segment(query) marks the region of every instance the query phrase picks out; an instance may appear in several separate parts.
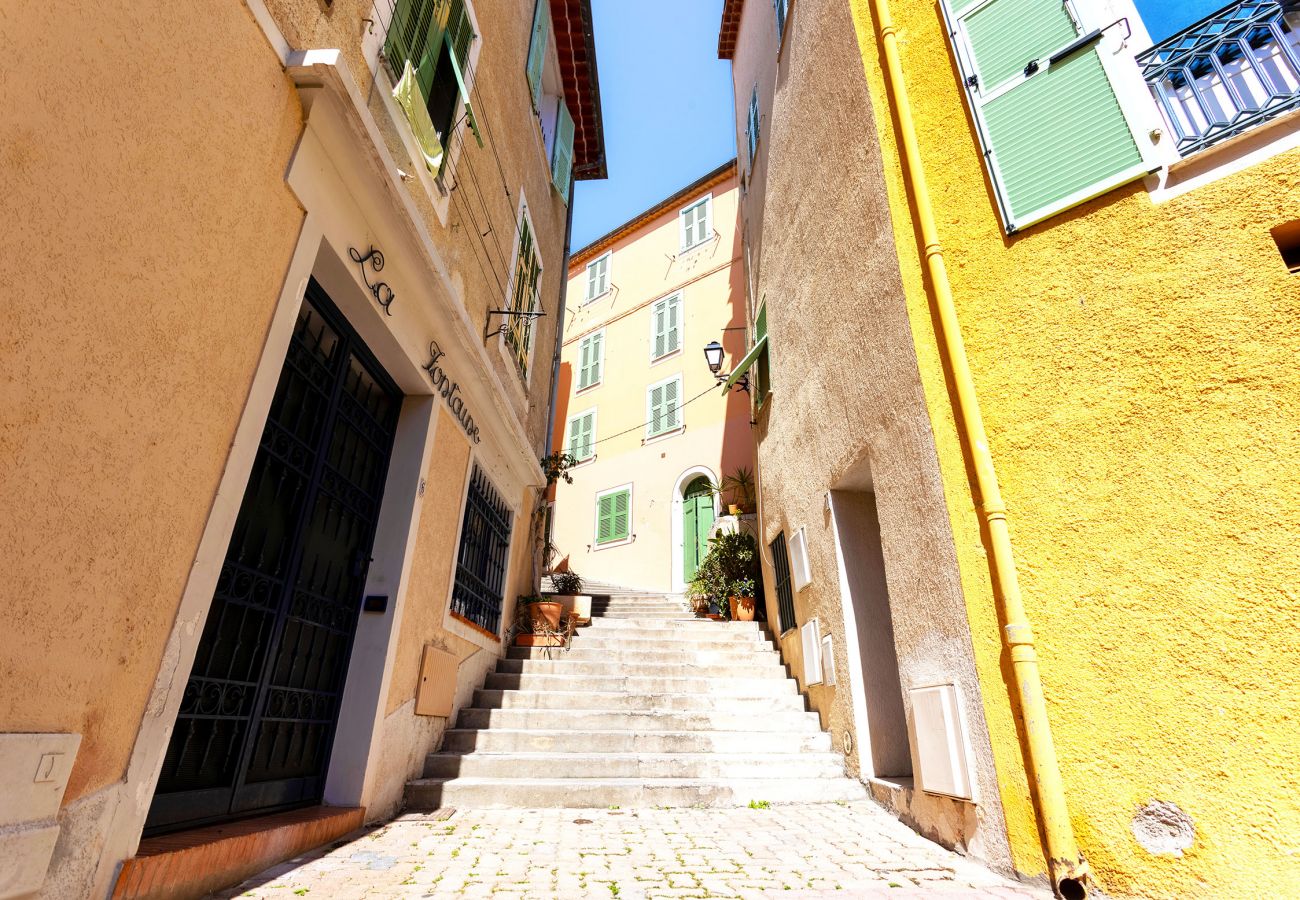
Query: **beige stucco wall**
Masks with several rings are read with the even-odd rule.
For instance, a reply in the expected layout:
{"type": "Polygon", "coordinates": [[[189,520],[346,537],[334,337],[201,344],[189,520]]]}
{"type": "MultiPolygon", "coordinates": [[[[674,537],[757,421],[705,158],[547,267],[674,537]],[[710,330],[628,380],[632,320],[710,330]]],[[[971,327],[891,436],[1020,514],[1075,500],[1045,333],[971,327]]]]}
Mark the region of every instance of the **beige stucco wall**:
{"type": "Polygon", "coordinates": [[[7,186],[0,194],[0,232],[15,261],[0,284],[0,472],[0,542],[5,548],[5,625],[0,634],[0,730],[83,733],[65,803],[121,778],[279,292],[303,214],[282,180],[301,122],[297,100],[248,11],[237,3],[147,7],[125,0],[92,5],[16,0],[0,17],[0,45],[6,71],[0,120],[0,158],[7,186]],[[198,62],[196,48],[221,47],[198,62]]]}
{"type": "MultiPolygon", "coordinates": [[[[780,638],[781,651],[853,772],[868,776],[872,768],[861,737],[848,750],[846,736],[867,733],[855,716],[850,669],[863,670],[862,658],[850,658],[839,578],[835,529],[825,495],[833,489],[875,492],[901,692],[923,685],[952,681],[967,713],[975,804],[902,789],[882,789],[879,793],[921,832],[1008,870],[1010,860],[988,732],[983,718],[956,557],[896,259],[890,243],[891,225],[878,150],[872,140],[844,140],[872,122],[871,101],[863,81],[842,76],[860,63],[848,8],[836,0],[801,0],[793,5],[779,59],[771,5],[747,2],[741,21],[735,63],[739,142],[744,140],[744,111],[753,81],[776,84],[765,109],[759,173],[741,208],[746,221],[760,205],[768,227],[762,238],[754,295],[766,299],[770,340],[772,395],[759,413],[760,515],[763,541],[806,528],[812,583],[794,596],[797,623],[816,618],[823,634],[831,634],[838,685],[806,685],[797,629],[780,638]],[[809,202],[809,185],[819,185],[815,203],[809,202]]],[[[768,621],[779,621],[775,592],[768,589],[768,621]]],[[[854,556],[868,551],[850,539],[843,552],[854,556]]],[[[765,580],[774,582],[769,552],[765,550],[765,580]]]]}
{"type": "Polygon", "coordinates": [[[557,551],[556,563],[595,581],[659,591],[681,590],[680,510],[672,502],[684,476],[693,470],[715,482],[741,467],[753,469],[753,443],[746,395],[737,390],[726,396],[709,388],[715,383],[701,351],[712,340],[723,342],[727,368],[745,353],[744,287],[737,222],[738,184],[733,174],[678,201],[603,248],[574,258],[568,290],[569,298],[553,444],[557,449],[568,445],[568,418],[596,410],[595,457],[572,470],[573,484],[561,482],[556,487],[552,539],[557,551]],[[597,548],[595,544],[596,494],[632,484],[632,543],[597,548]],[[646,388],[680,374],[683,428],[681,433],[646,441],[646,388]],[[682,297],[681,351],[652,362],[652,304],[679,291],[682,297]],[[681,254],[679,210],[711,194],[713,226],[719,238],[681,254]],[[581,339],[604,329],[604,369],[600,384],[577,391],[581,339]],[[610,293],[586,303],[586,263],[609,252],[610,293]]]}

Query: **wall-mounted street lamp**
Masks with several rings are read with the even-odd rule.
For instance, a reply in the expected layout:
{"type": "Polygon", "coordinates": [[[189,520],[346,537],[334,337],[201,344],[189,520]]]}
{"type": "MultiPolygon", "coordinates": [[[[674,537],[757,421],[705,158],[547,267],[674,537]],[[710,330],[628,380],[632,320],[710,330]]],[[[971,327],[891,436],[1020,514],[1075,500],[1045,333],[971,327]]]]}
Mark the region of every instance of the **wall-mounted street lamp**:
{"type": "MultiPolygon", "coordinates": [[[[709,369],[721,385],[731,381],[731,374],[721,374],[724,349],[721,344],[715,340],[706,345],[703,350],[709,369]]],[[[726,390],[730,391],[730,387],[738,387],[749,393],[749,377],[747,372],[738,377],[726,390]]]]}

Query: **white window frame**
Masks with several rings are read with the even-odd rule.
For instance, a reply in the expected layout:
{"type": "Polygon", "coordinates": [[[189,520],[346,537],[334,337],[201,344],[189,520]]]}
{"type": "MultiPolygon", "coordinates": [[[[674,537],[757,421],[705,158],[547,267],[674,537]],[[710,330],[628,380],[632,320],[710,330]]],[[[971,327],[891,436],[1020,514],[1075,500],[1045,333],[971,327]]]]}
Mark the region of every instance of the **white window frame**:
{"type": "MultiPolygon", "coordinates": [[[[538,232],[531,217],[523,185],[519,187],[519,203],[515,219],[516,229],[510,257],[511,272],[506,288],[502,309],[510,309],[513,297],[515,280],[518,270],[517,260],[522,233],[521,222],[526,220],[533,239],[533,245],[539,268],[538,281],[538,310],[544,309],[544,282],[546,265],[541,250],[538,232]]],[[[508,363],[510,371],[515,377],[507,379],[510,383],[521,387],[526,398],[534,372],[534,356],[537,343],[535,329],[539,319],[535,317],[528,332],[529,338],[526,356],[526,373],[520,378],[514,356],[507,342],[505,327],[500,332],[497,343],[499,352],[508,363]]],[[[507,320],[503,326],[508,326],[510,317],[500,317],[507,320]]]]}
{"type": "Polygon", "coordinates": [[[791,572],[791,581],[795,593],[801,592],[813,581],[808,556],[806,530],[802,526],[793,532],[787,543],[787,554],[791,572]]]}
{"type": "Polygon", "coordinates": [[[608,251],[587,263],[585,270],[587,281],[583,304],[593,302],[610,293],[612,289],[611,265],[612,261],[612,252],[608,251]],[[605,263],[604,278],[604,286],[600,293],[591,294],[591,280],[593,268],[603,261],[605,263]]]}
{"type": "Polygon", "coordinates": [[[635,488],[634,483],[631,482],[597,492],[594,497],[592,509],[593,513],[592,534],[592,552],[596,552],[628,545],[635,540],[634,519],[635,488]],[[628,536],[623,539],[602,544],[598,542],[600,500],[606,496],[624,491],[628,491],[628,536]]]}
{"type": "Polygon", "coordinates": [[[657,300],[650,305],[649,336],[649,351],[651,366],[655,365],[679,355],[683,350],[685,343],[685,321],[683,295],[683,291],[676,291],[657,300]],[[669,303],[675,300],[678,307],[679,333],[679,343],[676,348],[660,356],[656,356],[654,344],[656,335],[655,326],[656,309],[661,305],[669,303]]]}
{"type": "Polygon", "coordinates": [[[592,417],[592,452],[590,456],[580,460],[577,465],[585,465],[595,460],[597,456],[595,449],[595,445],[597,441],[598,413],[598,407],[593,406],[567,418],[565,426],[565,452],[572,452],[572,447],[566,446],[572,433],[572,423],[589,415],[592,417]]]}
{"type": "Polygon", "coordinates": [[[685,426],[682,373],[679,371],[673,375],[647,386],[645,394],[646,414],[645,435],[642,443],[646,445],[665,439],[676,436],[684,432],[685,426]],[[673,428],[656,434],[651,432],[653,422],[652,393],[654,389],[668,384],[674,381],[678,382],[678,408],[679,418],[678,425],[673,428]]]}
{"type": "Polygon", "coordinates": [[[711,192],[695,200],[680,209],[678,213],[679,235],[679,252],[684,253],[704,245],[712,240],[714,233],[712,210],[712,202],[713,196],[711,192]],[[686,244],[686,212],[694,209],[701,204],[705,204],[705,219],[704,236],[692,244],[686,244]]]}
{"type": "Polygon", "coordinates": [[[596,388],[603,384],[605,350],[606,346],[606,329],[603,327],[590,333],[579,339],[577,357],[578,374],[575,379],[575,395],[583,394],[596,388]],[[598,378],[590,384],[584,387],[576,387],[581,377],[582,343],[591,340],[597,335],[601,336],[600,345],[600,353],[598,365],[598,378]]]}

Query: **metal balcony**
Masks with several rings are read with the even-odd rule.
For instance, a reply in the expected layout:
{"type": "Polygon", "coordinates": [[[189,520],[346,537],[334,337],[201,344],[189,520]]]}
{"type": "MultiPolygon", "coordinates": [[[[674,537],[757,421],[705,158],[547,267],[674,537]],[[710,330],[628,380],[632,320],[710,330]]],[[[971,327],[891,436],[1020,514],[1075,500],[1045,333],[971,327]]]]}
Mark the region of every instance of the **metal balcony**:
{"type": "Polygon", "coordinates": [[[1265,122],[1300,107],[1300,29],[1291,27],[1284,19],[1278,0],[1239,0],[1137,55],[1144,77],[1173,134],[1180,154],[1184,157],[1242,133],[1265,122]]]}

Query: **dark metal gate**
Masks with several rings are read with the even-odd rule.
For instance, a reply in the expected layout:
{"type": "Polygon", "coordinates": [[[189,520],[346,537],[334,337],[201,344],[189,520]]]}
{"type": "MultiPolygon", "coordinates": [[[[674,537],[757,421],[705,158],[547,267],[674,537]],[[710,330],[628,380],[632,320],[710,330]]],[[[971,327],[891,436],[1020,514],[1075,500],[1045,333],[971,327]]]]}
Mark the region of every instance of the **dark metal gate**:
{"type": "Polygon", "coordinates": [[[150,832],[319,802],[338,714],[402,395],[312,279],[295,328],[173,732],[147,823],[150,832]]]}

